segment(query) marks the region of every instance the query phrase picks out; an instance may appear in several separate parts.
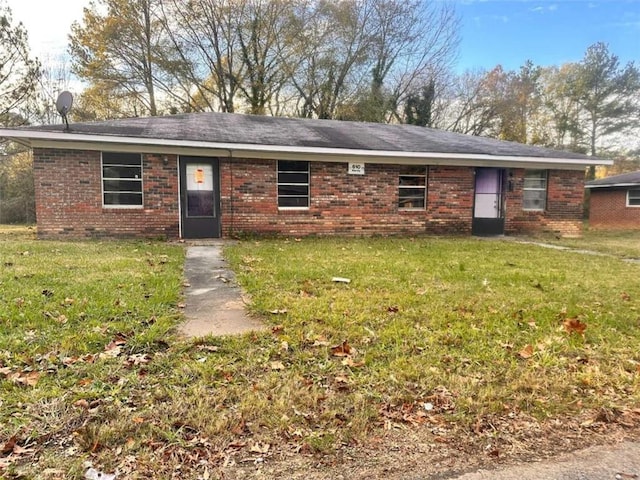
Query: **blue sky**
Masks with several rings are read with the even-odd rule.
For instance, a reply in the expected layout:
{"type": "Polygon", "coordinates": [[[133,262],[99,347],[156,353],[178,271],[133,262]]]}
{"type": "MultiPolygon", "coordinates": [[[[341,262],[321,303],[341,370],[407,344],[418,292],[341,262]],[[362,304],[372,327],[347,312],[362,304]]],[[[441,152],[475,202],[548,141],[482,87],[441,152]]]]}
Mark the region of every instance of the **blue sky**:
{"type": "MultiPolygon", "coordinates": [[[[440,0],[453,1],[462,22],[460,51],[457,69],[460,73],[468,68],[483,68],[490,69],[499,64],[509,70],[518,69],[528,59],[541,66],[556,65],[571,61],[580,61],[588,46],[599,41],[608,42],[611,52],[619,56],[623,63],[632,60],[640,64],[640,0],[440,0]]],[[[65,52],[68,35],[72,21],[82,19],[82,9],[89,4],[89,0],[6,0],[13,11],[14,20],[22,21],[28,29],[33,53],[41,58],[55,58],[65,52]]]]}
{"type": "Polygon", "coordinates": [[[460,52],[457,70],[480,68],[490,69],[499,64],[508,70],[516,70],[529,59],[539,66],[555,65],[580,60],[589,46],[599,41],[609,44],[609,51],[618,56],[623,64],[629,61],[640,63],[640,0],[453,0],[462,22],[460,52]]]}

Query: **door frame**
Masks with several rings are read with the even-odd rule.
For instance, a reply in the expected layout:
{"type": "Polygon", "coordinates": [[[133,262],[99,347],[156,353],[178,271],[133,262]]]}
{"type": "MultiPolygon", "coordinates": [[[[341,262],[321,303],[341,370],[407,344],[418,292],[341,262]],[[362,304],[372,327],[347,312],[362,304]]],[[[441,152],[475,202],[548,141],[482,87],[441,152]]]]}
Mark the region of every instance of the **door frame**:
{"type": "Polygon", "coordinates": [[[493,236],[504,235],[505,229],[505,191],[507,172],[505,168],[485,167],[477,167],[474,172],[474,182],[472,214],[472,235],[479,236],[493,236]],[[478,172],[487,170],[491,170],[495,171],[498,177],[496,183],[496,192],[491,192],[496,194],[496,217],[492,218],[480,217],[476,217],[477,186],[478,172]]]}
{"type": "Polygon", "coordinates": [[[186,155],[179,155],[178,160],[179,211],[180,227],[180,237],[184,239],[213,238],[221,238],[221,206],[220,183],[220,160],[216,157],[205,157],[186,155]],[[187,218],[187,206],[186,169],[188,163],[195,163],[211,165],[213,177],[213,206],[214,216],[187,218]]]}

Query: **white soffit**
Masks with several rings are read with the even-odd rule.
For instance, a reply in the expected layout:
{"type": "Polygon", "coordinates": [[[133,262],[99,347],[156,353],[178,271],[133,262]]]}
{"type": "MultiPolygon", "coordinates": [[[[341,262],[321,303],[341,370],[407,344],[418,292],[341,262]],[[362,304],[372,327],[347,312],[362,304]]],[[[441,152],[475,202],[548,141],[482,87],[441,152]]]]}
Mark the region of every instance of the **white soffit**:
{"type": "Polygon", "coordinates": [[[556,168],[580,170],[589,165],[613,165],[611,160],[533,157],[478,154],[365,150],[316,147],[286,146],[255,144],[221,143],[182,140],[178,140],[83,134],[25,130],[0,129],[0,137],[4,137],[33,148],[48,148],[135,152],[145,153],[227,157],[255,159],[306,160],[313,161],[346,162],[357,160],[370,163],[447,165],[458,166],[495,166],[515,168],[556,168]]]}

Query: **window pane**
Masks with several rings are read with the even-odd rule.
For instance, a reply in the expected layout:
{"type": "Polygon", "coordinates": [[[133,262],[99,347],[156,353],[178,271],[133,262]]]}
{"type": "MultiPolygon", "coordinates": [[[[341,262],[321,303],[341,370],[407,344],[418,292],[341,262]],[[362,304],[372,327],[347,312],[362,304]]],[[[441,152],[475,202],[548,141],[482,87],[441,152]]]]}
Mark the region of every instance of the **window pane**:
{"type": "Polygon", "coordinates": [[[214,204],[213,191],[193,191],[191,190],[187,192],[187,217],[210,217],[214,216],[214,204]]]}
{"type": "Polygon", "coordinates": [[[119,193],[105,192],[104,197],[104,205],[118,205],[141,206],[142,204],[142,193],[119,193]]]}
{"type": "Polygon", "coordinates": [[[103,164],[133,165],[141,166],[141,155],[134,153],[108,152],[103,152],[102,154],[103,164]]]}
{"type": "Polygon", "coordinates": [[[308,201],[308,197],[279,197],[278,202],[278,207],[308,207],[309,205],[308,201]]]}
{"type": "Polygon", "coordinates": [[[278,183],[278,207],[303,207],[308,208],[309,204],[309,162],[303,161],[278,161],[277,167],[278,171],[277,179],[278,183]]]}
{"type": "Polygon", "coordinates": [[[278,161],[278,171],[297,172],[308,172],[308,162],[304,161],[278,161]]]}
{"type": "Polygon", "coordinates": [[[308,186],[304,185],[278,185],[278,196],[308,196],[308,186]]]}
{"type": "Polygon", "coordinates": [[[305,172],[301,173],[284,173],[280,172],[278,175],[278,183],[301,183],[305,184],[308,183],[308,173],[305,172]]]}
{"type": "Polygon", "coordinates": [[[523,210],[537,210],[541,211],[546,208],[547,186],[547,170],[527,170],[525,173],[523,185],[523,210]]]}
{"type": "Polygon", "coordinates": [[[426,204],[426,189],[427,167],[421,166],[401,166],[400,168],[398,198],[398,207],[401,209],[424,209],[426,204]]]}
{"type": "Polygon", "coordinates": [[[104,205],[111,205],[116,206],[120,205],[137,206],[142,206],[143,202],[142,169],[142,158],[140,154],[115,152],[102,152],[102,178],[104,195],[103,200],[104,205]]]}
{"type": "Polygon", "coordinates": [[[640,190],[629,190],[628,193],[628,205],[631,206],[640,206],[640,190]]]}
{"type": "Polygon", "coordinates": [[[401,186],[407,185],[410,186],[425,186],[426,184],[426,180],[425,176],[400,176],[400,181],[399,181],[401,186]]]}
{"type": "Polygon", "coordinates": [[[105,192],[111,191],[142,192],[142,182],[138,180],[104,180],[104,188],[105,192]]]}
{"type": "Polygon", "coordinates": [[[542,189],[546,188],[546,179],[540,178],[525,178],[524,181],[524,188],[527,189],[531,188],[532,189],[542,189]]]}
{"type": "Polygon", "coordinates": [[[545,190],[525,190],[523,200],[523,209],[530,210],[544,210],[545,206],[546,192],[545,190]]]}
{"type": "Polygon", "coordinates": [[[141,178],[141,167],[122,166],[118,166],[110,165],[103,167],[103,178],[141,178]]]}
{"type": "Polygon", "coordinates": [[[426,176],[426,168],[423,166],[402,166],[400,170],[400,175],[426,176]]]}
{"type": "Polygon", "coordinates": [[[425,200],[424,196],[420,197],[399,197],[399,208],[418,208],[423,209],[425,206],[425,200]]]}

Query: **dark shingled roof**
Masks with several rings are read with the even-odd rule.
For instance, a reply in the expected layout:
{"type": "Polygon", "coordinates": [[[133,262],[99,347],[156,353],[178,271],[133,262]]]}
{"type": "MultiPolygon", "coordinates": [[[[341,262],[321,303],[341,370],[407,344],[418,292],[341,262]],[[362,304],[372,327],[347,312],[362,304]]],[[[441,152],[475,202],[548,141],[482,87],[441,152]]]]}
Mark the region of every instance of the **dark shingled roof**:
{"type": "Polygon", "coordinates": [[[625,186],[633,186],[635,185],[640,186],[640,171],[636,171],[634,172],[626,173],[618,175],[608,177],[601,179],[590,181],[585,184],[585,188],[598,188],[602,187],[625,186]]]}
{"type": "MultiPolygon", "coordinates": [[[[521,144],[409,125],[395,125],[354,122],[262,116],[222,113],[195,113],[159,117],[137,118],[70,124],[71,133],[146,139],[156,139],[219,143],[279,146],[288,147],[307,147],[398,152],[418,152],[552,158],[594,160],[584,155],[521,144]]],[[[64,125],[26,127],[29,131],[63,132],[64,125]]]]}

